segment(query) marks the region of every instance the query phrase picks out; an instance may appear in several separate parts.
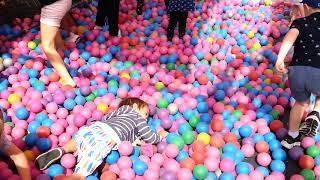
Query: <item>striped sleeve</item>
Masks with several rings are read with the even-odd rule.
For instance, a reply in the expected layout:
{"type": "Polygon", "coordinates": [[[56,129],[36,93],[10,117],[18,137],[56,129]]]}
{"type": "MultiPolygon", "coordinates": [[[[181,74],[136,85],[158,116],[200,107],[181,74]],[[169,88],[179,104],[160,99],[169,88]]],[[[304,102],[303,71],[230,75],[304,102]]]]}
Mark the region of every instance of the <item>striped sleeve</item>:
{"type": "Polygon", "coordinates": [[[121,106],[121,107],[114,111],[108,114],[102,118],[102,122],[106,122],[108,120],[121,114],[127,114],[132,112],[134,110],[129,106],[121,106]]]}
{"type": "Polygon", "coordinates": [[[145,120],[141,118],[137,120],[137,124],[136,129],[137,127],[138,136],[142,138],[141,139],[147,143],[154,144],[160,143],[161,139],[160,135],[152,131],[145,120]]]}

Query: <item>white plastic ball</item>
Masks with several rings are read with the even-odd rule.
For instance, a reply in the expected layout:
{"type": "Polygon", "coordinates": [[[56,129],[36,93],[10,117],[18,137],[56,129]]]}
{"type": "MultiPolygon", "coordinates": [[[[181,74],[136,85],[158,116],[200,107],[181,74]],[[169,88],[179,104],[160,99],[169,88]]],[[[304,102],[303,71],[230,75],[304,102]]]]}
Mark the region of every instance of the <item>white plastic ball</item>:
{"type": "Polygon", "coordinates": [[[13,60],[11,58],[7,58],[3,60],[3,65],[6,67],[8,67],[12,65],[13,64],[13,60]]]}
{"type": "Polygon", "coordinates": [[[168,107],[169,113],[172,114],[172,115],[177,113],[178,111],[178,106],[175,104],[170,104],[168,107]]]}

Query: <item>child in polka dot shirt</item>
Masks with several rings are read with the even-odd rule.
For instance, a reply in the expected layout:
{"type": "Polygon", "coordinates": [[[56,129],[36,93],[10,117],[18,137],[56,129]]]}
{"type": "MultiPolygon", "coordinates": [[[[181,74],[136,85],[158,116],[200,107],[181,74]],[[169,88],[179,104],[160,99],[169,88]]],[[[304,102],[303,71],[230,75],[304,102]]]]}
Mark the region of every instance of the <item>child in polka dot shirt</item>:
{"type": "Polygon", "coordinates": [[[186,29],[186,25],[188,14],[188,12],[193,11],[195,7],[195,3],[194,0],[168,0],[167,5],[168,3],[168,12],[170,17],[169,18],[169,23],[167,31],[167,37],[169,41],[171,41],[174,35],[174,31],[177,24],[178,22],[179,26],[179,38],[183,38],[184,34],[185,36],[186,29]]]}
{"type": "Polygon", "coordinates": [[[317,135],[320,119],[320,61],[320,0],[303,0],[306,17],[297,19],[293,21],[288,32],[283,40],[275,67],[279,73],[286,73],[287,69],[284,64],[284,60],[291,47],[294,46],[294,54],[288,68],[289,70],[288,77],[291,94],[296,101],[290,112],[289,123],[289,130],[288,135],[281,143],[285,148],[290,149],[295,146],[300,146],[301,139],[306,136],[313,136],[317,135]],[[313,94],[317,97],[314,109],[307,116],[304,122],[301,123],[304,113],[308,107],[311,94],[313,94]]]}

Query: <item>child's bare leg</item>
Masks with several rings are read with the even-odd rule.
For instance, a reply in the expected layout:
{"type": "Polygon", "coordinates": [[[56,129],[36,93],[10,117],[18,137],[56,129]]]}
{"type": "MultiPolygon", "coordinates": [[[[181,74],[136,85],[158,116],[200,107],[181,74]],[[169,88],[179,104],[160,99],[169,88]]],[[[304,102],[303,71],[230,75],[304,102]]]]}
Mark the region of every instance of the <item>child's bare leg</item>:
{"type": "Polygon", "coordinates": [[[296,101],[290,112],[289,123],[289,135],[293,137],[294,138],[298,136],[299,134],[299,127],[305,111],[307,108],[309,104],[309,102],[308,101],[304,102],[298,102],[296,101]]]}
{"type": "Polygon", "coordinates": [[[76,141],[73,139],[71,139],[71,140],[66,143],[68,144],[66,144],[62,147],[65,153],[72,153],[77,151],[76,141]]]}
{"type": "Polygon", "coordinates": [[[68,72],[62,59],[56,50],[55,41],[55,39],[59,29],[58,27],[49,26],[42,23],[41,24],[41,35],[42,47],[45,53],[53,67],[54,67],[60,76],[61,77],[61,81],[63,85],[69,85],[73,87],[75,87],[75,83],[72,79],[68,72]]]}
{"type": "Polygon", "coordinates": [[[315,111],[320,112],[320,97],[316,97],[315,105],[313,110],[315,111]]]}

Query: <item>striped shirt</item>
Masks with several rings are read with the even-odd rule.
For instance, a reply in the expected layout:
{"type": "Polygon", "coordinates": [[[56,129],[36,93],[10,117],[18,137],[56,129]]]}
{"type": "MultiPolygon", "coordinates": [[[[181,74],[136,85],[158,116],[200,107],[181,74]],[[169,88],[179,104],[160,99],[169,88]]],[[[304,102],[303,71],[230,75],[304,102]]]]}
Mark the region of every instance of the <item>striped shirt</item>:
{"type": "Polygon", "coordinates": [[[130,141],[131,143],[135,141],[136,139],[140,137],[141,139],[147,143],[155,144],[159,142],[160,142],[161,138],[158,134],[152,131],[148,125],[146,119],[142,118],[142,117],[139,113],[135,111],[129,106],[121,106],[121,107],[105,116],[102,120],[102,122],[106,123],[108,125],[116,132],[119,137],[121,141],[130,141]]]}

